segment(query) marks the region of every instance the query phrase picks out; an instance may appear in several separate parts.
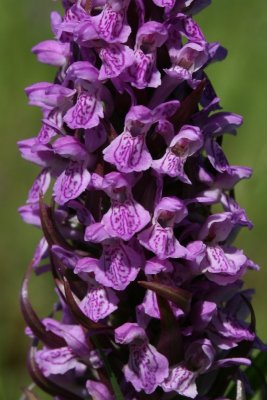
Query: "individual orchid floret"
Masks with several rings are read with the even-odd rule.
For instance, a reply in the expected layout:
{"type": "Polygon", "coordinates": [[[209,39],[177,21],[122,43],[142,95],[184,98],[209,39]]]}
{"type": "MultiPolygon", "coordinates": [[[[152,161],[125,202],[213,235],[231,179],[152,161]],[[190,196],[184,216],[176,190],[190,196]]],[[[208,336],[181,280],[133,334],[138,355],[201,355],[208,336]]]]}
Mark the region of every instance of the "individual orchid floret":
{"type": "Polygon", "coordinates": [[[203,121],[203,131],[205,136],[219,136],[225,133],[236,134],[236,129],[242,125],[244,119],[240,115],[232,113],[222,112],[214,113],[203,121]]]}
{"type": "Polygon", "coordinates": [[[89,129],[99,125],[100,119],[104,118],[104,111],[102,99],[104,89],[102,87],[97,81],[99,73],[96,68],[92,66],[89,62],[82,61],[74,63],[70,66],[66,73],[66,80],[73,80],[80,88],[77,101],[73,107],[68,110],[63,119],[71,129],[76,129],[78,128],[89,129]]]}
{"type": "Polygon", "coordinates": [[[74,161],[84,161],[89,159],[88,153],[85,147],[77,138],[70,136],[64,136],[59,138],[54,141],[52,146],[55,153],[65,158],[68,158],[74,161]]]}
{"type": "Polygon", "coordinates": [[[131,0],[107,0],[103,8],[102,12],[98,15],[92,18],[93,25],[99,36],[99,38],[109,43],[125,43],[130,35],[131,29],[127,22],[127,11],[130,1],[131,0]]]}
{"type": "Polygon", "coordinates": [[[226,285],[234,282],[241,277],[244,273],[248,262],[247,258],[242,251],[226,245],[220,245],[220,243],[225,241],[229,236],[233,228],[233,220],[230,212],[215,214],[209,217],[201,229],[199,235],[199,239],[204,239],[207,244],[206,249],[206,257],[202,264],[203,271],[209,279],[221,285],[226,285]]]}
{"type": "Polygon", "coordinates": [[[181,395],[191,398],[195,399],[198,394],[195,381],[196,378],[195,373],[187,369],[184,365],[181,364],[171,369],[170,368],[170,373],[167,379],[161,385],[164,392],[171,392],[175,391],[181,395]]]}
{"type": "Polygon", "coordinates": [[[126,116],[124,132],[111,142],[109,146],[104,149],[104,160],[109,162],[115,165],[119,171],[126,173],[135,171],[137,172],[146,170],[151,166],[152,160],[151,154],[149,152],[146,145],[146,133],[154,121],[153,113],[148,108],[141,106],[134,106],[126,116]]]}
{"type": "Polygon", "coordinates": [[[233,188],[240,180],[245,179],[249,179],[252,175],[252,169],[248,167],[238,166],[230,166],[225,172],[217,176],[214,182],[214,186],[218,187],[222,189],[229,190],[233,188]]]}
{"type": "Polygon", "coordinates": [[[165,356],[159,353],[156,348],[149,343],[144,329],[133,323],[126,323],[115,330],[115,341],[119,344],[128,344],[129,346],[130,354],[128,363],[123,370],[126,381],[131,382],[132,384],[138,392],[143,390],[148,394],[153,393],[157,386],[161,384],[168,375],[168,362],[165,356]]]}
{"type": "Polygon", "coordinates": [[[66,65],[67,62],[71,54],[70,49],[70,43],[62,43],[58,41],[52,40],[47,40],[40,43],[32,48],[32,52],[37,56],[38,61],[55,66],[60,67],[66,65]]]}
{"type": "Polygon", "coordinates": [[[194,342],[192,342],[186,350],[185,355],[185,359],[186,363],[190,368],[191,370],[198,371],[198,373],[202,373],[208,370],[212,365],[215,359],[216,351],[210,340],[206,339],[201,339],[194,342]]]}
{"type": "Polygon", "coordinates": [[[134,51],[129,47],[125,45],[118,43],[114,43],[102,48],[99,53],[99,56],[102,61],[102,65],[99,72],[99,80],[103,80],[110,79],[118,77],[129,67],[134,63],[135,59],[134,55],[134,51]]]}
{"type": "Polygon", "coordinates": [[[226,285],[234,282],[240,278],[245,272],[247,265],[248,260],[241,250],[238,250],[234,248],[228,248],[217,246],[212,247],[208,246],[206,251],[207,257],[207,266],[203,270],[208,278],[209,279],[221,285],[226,285]]]}
{"type": "Polygon", "coordinates": [[[54,110],[56,107],[62,110],[66,110],[70,106],[72,98],[76,92],[76,90],[67,88],[62,86],[58,84],[53,84],[45,82],[40,82],[42,83],[37,83],[30,86],[25,89],[25,91],[29,99],[29,105],[39,106],[47,110],[54,110]]]}
{"type": "Polygon", "coordinates": [[[70,42],[74,39],[76,32],[80,26],[83,21],[88,19],[88,15],[85,10],[80,4],[76,3],[67,9],[63,18],[56,12],[51,13],[51,26],[52,30],[56,37],[58,39],[63,42],[70,42]]]}
{"type": "Polygon", "coordinates": [[[177,80],[178,83],[184,80],[192,80],[193,73],[197,71],[207,62],[208,58],[207,52],[205,46],[197,43],[188,43],[183,46],[180,50],[178,50],[176,54],[171,56],[172,63],[172,67],[165,70],[168,76],[177,80]]]}
{"type": "Polygon", "coordinates": [[[201,131],[198,127],[188,125],[183,127],[180,131],[172,140],[169,145],[165,154],[161,159],[153,161],[152,166],[157,172],[166,174],[171,177],[175,177],[185,183],[191,183],[184,171],[184,166],[188,157],[192,156],[194,154],[202,147],[203,143],[203,139],[201,131]]]}
{"type": "Polygon", "coordinates": [[[234,199],[229,196],[225,194],[223,194],[221,200],[221,202],[226,212],[231,212],[231,214],[232,220],[234,224],[238,224],[240,226],[245,226],[251,229],[253,228],[253,224],[248,218],[245,210],[239,206],[239,205],[234,199]]]}
{"type": "Polygon", "coordinates": [[[156,207],[152,222],[152,226],[141,232],[138,236],[139,241],[143,246],[157,255],[159,259],[176,258],[181,258],[189,256],[186,248],[181,245],[174,235],[173,228],[175,225],[185,218],[187,214],[187,210],[183,202],[173,197],[164,197],[156,207]]]}
{"type": "Polygon", "coordinates": [[[124,290],[131,282],[135,280],[143,261],[141,254],[137,252],[133,246],[124,244],[121,240],[113,239],[106,239],[103,243],[103,253],[99,260],[97,259],[86,257],[80,260],[77,264],[74,271],[76,273],[87,273],[94,272],[96,281],[108,288],[110,287],[116,290],[120,291],[124,290]]]}
{"type": "Polygon", "coordinates": [[[68,166],[65,170],[57,179],[54,186],[54,190],[55,200],[58,204],[62,205],[71,200],[76,198],[85,191],[90,182],[91,176],[87,168],[87,162],[78,162],[70,161],[68,166]]]}
{"type": "Polygon", "coordinates": [[[219,313],[217,318],[214,318],[212,323],[213,327],[210,333],[210,337],[219,348],[224,349],[230,349],[234,347],[237,347],[238,343],[244,340],[250,342],[252,342],[255,338],[255,333],[251,332],[250,328],[248,327],[242,322],[241,323],[236,319],[226,314],[221,312],[219,313]]]}
{"type": "MultiPolygon", "coordinates": [[[[107,213],[103,215],[101,223],[108,235],[127,241],[131,239],[135,234],[141,230],[151,221],[150,213],[134,200],[130,187],[132,186],[128,178],[119,173],[109,173],[105,178],[103,189],[110,195],[111,206],[107,213]]],[[[87,228],[85,236],[86,240],[92,240],[93,238],[95,227],[92,225],[87,228]]]]}
{"type": "MultiPolygon", "coordinates": [[[[189,41],[187,42],[192,42],[202,44],[204,44],[205,46],[206,42],[205,37],[200,27],[191,17],[186,15],[187,14],[179,13],[174,17],[169,20],[168,30],[169,29],[176,33],[175,37],[176,41],[176,43],[179,43],[179,38],[178,34],[183,36],[184,37],[189,41]]],[[[169,39],[174,40],[173,34],[172,36],[171,34],[169,39]]]]}
{"type": "Polygon", "coordinates": [[[63,119],[62,114],[63,113],[56,109],[52,111],[50,111],[44,110],[44,117],[42,121],[42,125],[40,130],[36,139],[36,144],[48,144],[51,140],[52,138],[61,133],[63,125],[63,119]]]}
{"type": "Polygon", "coordinates": [[[152,124],[160,121],[164,121],[172,116],[179,107],[179,102],[175,101],[164,103],[154,109],[153,111],[143,106],[133,106],[126,116],[124,132],[115,139],[103,152],[104,156],[104,160],[109,162],[115,165],[119,171],[126,173],[144,171],[151,167],[152,163],[152,157],[146,145],[146,135],[152,124]]]}
{"type": "Polygon", "coordinates": [[[88,279],[88,290],[86,296],[82,300],[79,305],[81,309],[88,318],[93,321],[96,322],[105,318],[112,313],[117,309],[118,299],[115,294],[112,290],[101,285],[95,283],[91,280],[88,279]]]}
{"type": "Polygon", "coordinates": [[[201,229],[199,233],[199,239],[204,240],[212,245],[213,244],[225,241],[230,234],[233,228],[232,218],[230,212],[226,212],[222,213],[214,214],[208,217],[201,229]]]}
{"type": "Polygon", "coordinates": [[[91,350],[86,341],[86,338],[84,333],[80,326],[74,325],[62,324],[55,320],[48,318],[43,321],[47,331],[50,331],[63,338],[65,341],[66,346],[52,349],[51,348],[47,348],[37,351],[36,356],[36,362],[40,369],[46,377],[53,375],[61,375],[71,370],[76,369],[80,371],[81,367],[84,371],[85,365],[79,360],[84,357],[90,358],[91,350]]]}
{"type": "Polygon", "coordinates": [[[77,42],[83,45],[89,46],[94,46],[96,40],[99,42],[103,41],[110,44],[117,43],[125,43],[131,33],[131,29],[127,22],[127,11],[129,4],[129,0],[109,1],[98,4],[92,4],[92,11],[95,6],[100,6],[100,13],[99,11],[99,7],[95,7],[98,15],[93,16],[86,13],[84,9],[80,6],[81,11],[75,9],[75,17],[80,19],[80,24],[67,22],[66,24],[61,24],[61,29],[69,31],[77,42]]]}
{"type": "Polygon", "coordinates": [[[70,128],[75,129],[79,128],[88,129],[92,128],[98,125],[101,119],[104,118],[103,104],[101,100],[100,95],[99,89],[97,89],[92,86],[85,85],[84,89],[79,95],[78,99],[75,105],[71,108],[68,111],[64,117],[64,120],[70,128]]]}
{"type": "Polygon", "coordinates": [[[77,359],[70,349],[67,347],[62,347],[59,349],[43,349],[38,351],[36,355],[36,360],[38,365],[40,369],[46,377],[53,375],[64,374],[69,371],[78,368],[83,365],[77,359]]]}
{"type": "Polygon", "coordinates": [[[161,75],[156,65],[157,59],[157,48],[162,46],[162,45],[167,39],[167,31],[163,24],[153,21],[149,21],[141,26],[137,33],[135,49],[134,56],[135,54],[135,62],[129,69],[127,74],[127,81],[131,82],[132,85],[139,89],[143,89],[147,87],[158,87],[161,83],[161,75]]]}

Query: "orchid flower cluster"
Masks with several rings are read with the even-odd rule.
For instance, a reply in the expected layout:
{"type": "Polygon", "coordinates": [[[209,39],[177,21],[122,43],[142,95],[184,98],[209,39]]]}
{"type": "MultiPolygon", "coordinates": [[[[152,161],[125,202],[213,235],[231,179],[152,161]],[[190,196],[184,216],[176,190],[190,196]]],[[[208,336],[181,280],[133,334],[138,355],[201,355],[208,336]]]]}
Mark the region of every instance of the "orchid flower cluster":
{"type": "Polygon", "coordinates": [[[189,398],[207,400],[222,399],[228,383],[245,377],[239,366],[249,366],[251,349],[262,346],[256,335],[252,308],[250,302],[253,290],[243,290],[242,278],[248,269],[258,270],[258,266],[231,243],[242,226],[251,229],[252,224],[235,199],[234,188],[238,182],[251,176],[251,168],[230,165],[222,149],[223,134],[234,134],[243,121],[239,115],[221,111],[220,102],[205,71],[209,64],[225,59],[227,51],[217,42],[208,43],[192,16],[211,3],[204,0],[63,0],[64,16],[56,12],[51,13],[51,25],[54,38],[37,44],[32,50],[39,61],[59,68],[54,83],[44,82],[34,84],[26,88],[29,104],[40,107],[43,115],[41,128],[37,136],[17,143],[23,158],[38,165],[41,170],[29,192],[26,204],[19,209],[23,221],[42,229],[43,234],[23,283],[21,298],[23,314],[28,325],[26,332],[34,340],[29,355],[29,369],[34,381],[57,400],[70,399],[119,400],[156,399],[164,400],[189,398]],[[32,268],[38,276],[49,272],[54,279],[58,301],[50,317],[39,320],[28,298],[28,282],[32,268]],[[47,206],[44,198],[51,185],[52,199],[47,206]]]}

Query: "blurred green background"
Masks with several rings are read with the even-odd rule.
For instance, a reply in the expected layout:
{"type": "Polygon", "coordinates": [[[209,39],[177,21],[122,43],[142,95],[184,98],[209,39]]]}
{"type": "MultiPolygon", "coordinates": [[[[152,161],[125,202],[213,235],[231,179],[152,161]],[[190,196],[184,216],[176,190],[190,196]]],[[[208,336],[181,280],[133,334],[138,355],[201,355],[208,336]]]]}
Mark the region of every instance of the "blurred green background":
{"type": "MultiPolygon", "coordinates": [[[[18,206],[24,204],[28,190],[38,169],[20,159],[15,141],[36,135],[40,126],[40,112],[34,108],[29,108],[23,90],[25,86],[38,81],[51,81],[56,71],[51,67],[38,64],[29,49],[39,41],[52,37],[49,27],[49,14],[52,9],[60,9],[60,4],[51,0],[0,0],[0,87],[1,165],[0,174],[1,206],[0,275],[1,289],[0,372],[0,400],[14,400],[19,399],[21,387],[31,382],[25,369],[25,358],[28,341],[23,335],[24,323],[20,315],[18,300],[19,287],[27,264],[31,258],[40,234],[35,228],[23,224],[16,212],[18,206]]],[[[261,271],[257,273],[249,273],[246,281],[248,286],[255,287],[257,291],[254,302],[257,318],[258,334],[267,342],[267,320],[266,316],[267,294],[267,261],[267,217],[267,131],[266,127],[267,107],[266,95],[267,87],[267,0],[213,0],[213,4],[197,17],[209,41],[219,40],[229,51],[229,56],[224,62],[212,65],[208,71],[225,110],[242,114],[245,118],[245,122],[237,137],[228,137],[225,141],[226,153],[231,163],[250,166],[255,170],[253,179],[240,183],[237,189],[237,198],[255,224],[253,232],[243,230],[237,241],[237,245],[244,248],[248,256],[261,265],[261,271]]],[[[34,281],[32,290],[36,307],[40,315],[46,315],[50,310],[53,302],[50,294],[53,290],[51,282],[44,280],[34,281]]]]}

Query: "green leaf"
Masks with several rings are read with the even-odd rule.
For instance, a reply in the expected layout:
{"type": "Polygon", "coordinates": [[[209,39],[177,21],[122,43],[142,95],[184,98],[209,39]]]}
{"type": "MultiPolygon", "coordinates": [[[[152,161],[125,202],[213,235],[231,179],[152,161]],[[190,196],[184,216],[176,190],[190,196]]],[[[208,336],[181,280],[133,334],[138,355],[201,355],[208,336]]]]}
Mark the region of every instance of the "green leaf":
{"type": "Polygon", "coordinates": [[[183,289],[177,287],[173,287],[157,282],[138,281],[140,282],[137,283],[141,286],[154,292],[158,295],[169,301],[171,301],[179,307],[185,312],[189,311],[192,297],[191,293],[183,289]]]}

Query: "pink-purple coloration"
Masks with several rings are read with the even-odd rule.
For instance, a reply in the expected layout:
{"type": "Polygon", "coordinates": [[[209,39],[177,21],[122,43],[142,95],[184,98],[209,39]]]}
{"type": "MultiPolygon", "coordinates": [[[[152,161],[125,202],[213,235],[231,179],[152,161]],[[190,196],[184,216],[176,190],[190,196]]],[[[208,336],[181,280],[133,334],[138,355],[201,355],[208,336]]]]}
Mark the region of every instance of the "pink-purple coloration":
{"type": "Polygon", "coordinates": [[[48,272],[53,275],[59,300],[55,308],[62,318],[51,317],[36,322],[36,317],[27,319],[27,335],[41,339],[43,343],[31,360],[35,366],[31,371],[33,378],[44,388],[57,400],[69,399],[128,400],[146,399],[165,400],[180,396],[202,400],[221,398],[228,383],[236,378],[240,365],[250,365],[250,351],[260,343],[252,323],[247,322],[250,306],[251,291],[242,289],[242,278],[248,269],[259,269],[242,251],[233,246],[233,239],[241,227],[251,228],[252,224],[234,197],[234,186],[241,180],[251,177],[251,168],[230,165],[221,147],[224,133],[233,133],[242,124],[242,116],[221,111],[220,102],[204,70],[211,62],[223,60],[227,51],[216,42],[209,43],[192,16],[211,2],[206,0],[63,0],[65,15],[52,12],[51,23],[54,39],[41,42],[32,49],[38,60],[59,68],[55,83],[40,82],[26,88],[29,104],[40,107],[44,117],[37,137],[20,141],[18,145],[23,158],[38,165],[41,170],[29,192],[26,204],[19,209],[23,221],[43,229],[43,236],[35,251],[32,266],[38,275],[48,272]],[[52,206],[46,207],[43,199],[52,183],[52,206]],[[107,363],[111,365],[119,392],[110,379],[107,363]],[[220,206],[221,212],[212,213],[213,205],[220,206]]]}

